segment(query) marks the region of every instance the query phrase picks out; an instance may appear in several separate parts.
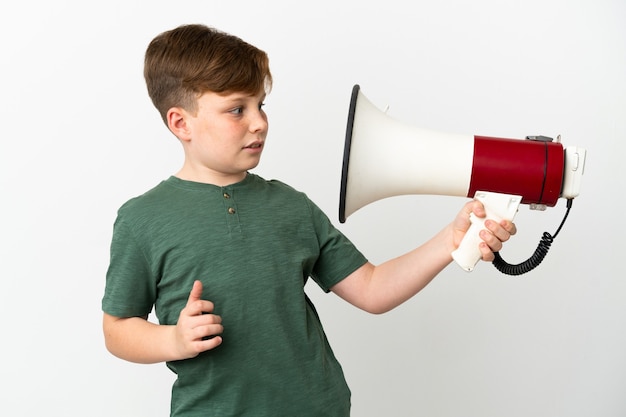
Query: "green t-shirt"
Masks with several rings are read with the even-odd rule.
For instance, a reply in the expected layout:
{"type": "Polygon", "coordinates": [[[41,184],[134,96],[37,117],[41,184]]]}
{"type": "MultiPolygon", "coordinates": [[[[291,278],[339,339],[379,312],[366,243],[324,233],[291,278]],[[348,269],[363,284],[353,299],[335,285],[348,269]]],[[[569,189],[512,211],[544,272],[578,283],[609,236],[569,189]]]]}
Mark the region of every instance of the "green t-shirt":
{"type": "Polygon", "coordinates": [[[335,358],[314,308],[304,293],[304,285],[310,276],[325,291],[364,264],[366,259],[343,234],[333,227],[325,214],[303,194],[278,181],[268,181],[250,173],[242,182],[224,187],[187,181],[171,177],[143,195],[129,201],[120,208],[114,227],[110,260],[102,306],[106,313],[118,317],[147,316],[154,307],[160,324],[175,324],[186,303],[194,280],[201,280],[204,288],[203,298],[214,302],[215,312],[223,318],[223,344],[190,360],[168,362],[167,366],[178,375],[172,390],[171,416],[249,416],[262,417],[349,416],[350,394],[341,367],[335,358]]]}

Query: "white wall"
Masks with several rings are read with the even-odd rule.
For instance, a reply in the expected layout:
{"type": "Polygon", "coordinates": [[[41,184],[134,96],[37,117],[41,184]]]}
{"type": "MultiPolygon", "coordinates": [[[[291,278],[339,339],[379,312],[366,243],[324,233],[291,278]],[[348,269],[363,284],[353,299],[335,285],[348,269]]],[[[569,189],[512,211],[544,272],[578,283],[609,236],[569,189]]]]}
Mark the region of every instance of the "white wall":
{"type": "MultiPolygon", "coordinates": [[[[136,365],[116,359],[105,350],[100,325],[100,306],[113,219],[120,204],[176,171],[182,162],[179,146],[160,121],[147,96],[141,75],[145,46],[156,34],[184,23],[206,23],[238,35],[270,53],[276,87],[266,102],[271,124],[268,148],[257,172],[267,178],[278,177],[307,192],[375,263],[417,246],[449,221],[465,201],[459,197],[401,196],[367,206],[340,225],[337,219],[339,183],[347,109],[352,85],[358,83],[371,101],[381,107],[390,106],[389,114],[410,124],[444,131],[519,138],[532,134],[562,135],[564,144],[588,148],[588,160],[582,191],[543,265],[525,276],[509,278],[483,262],[470,275],[452,264],[422,293],[386,316],[370,316],[311,286],[306,288],[316,301],[332,343],[353,389],[353,416],[522,417],[620,417],[626,415],[626,276],[624,272],[623,173],[626,133],[626,4],[620,0],[569,1],[535,0],[318,1],[307,3],[266,0],[228,2],[111,0],[97,3],[68,0],[12,2],[0,15],[2,139],[0,143],[1,240],[0,245],[0,297],[2,377],[1,414],[15,416],[167,416],[172,375],[163,365],[136,365]]],[[[533,251],[543,231],[554,232],[564,213],[564,201],[543,213],[522,208],[516,219],[520,233],[501,252],[508,261],[521,261],[533,251]]]]}

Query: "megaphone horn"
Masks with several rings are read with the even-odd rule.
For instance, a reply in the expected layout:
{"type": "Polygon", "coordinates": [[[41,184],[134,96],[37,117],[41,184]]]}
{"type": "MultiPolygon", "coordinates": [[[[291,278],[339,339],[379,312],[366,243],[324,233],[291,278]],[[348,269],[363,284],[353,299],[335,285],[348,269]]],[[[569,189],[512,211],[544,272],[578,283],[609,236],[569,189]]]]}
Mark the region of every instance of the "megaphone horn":
{"type": "MultiPolygon", "coordinates": [[[[348,217],[361,208],[375,201],[398,195],[421,194],[467,197],[480,199],[485,205],[488,218],[512,220],[520,203],[527,204],[534,208],[553,207],[560,197],[570,200],[579,195],[581,178],[583,174],[586,150],[576,147],[563,148],[561,142],[542,136],[529,136],[523,140],[441,132],[412,126],[395,120],[373,105],[361,92],[359,85],[355,85],[352,91],[347,124],[342,168],[339,211],[339,219],[342,224],[348,217]]],[[[477,245],[461,266],[469,272],[481,257],[477,245]]]]}

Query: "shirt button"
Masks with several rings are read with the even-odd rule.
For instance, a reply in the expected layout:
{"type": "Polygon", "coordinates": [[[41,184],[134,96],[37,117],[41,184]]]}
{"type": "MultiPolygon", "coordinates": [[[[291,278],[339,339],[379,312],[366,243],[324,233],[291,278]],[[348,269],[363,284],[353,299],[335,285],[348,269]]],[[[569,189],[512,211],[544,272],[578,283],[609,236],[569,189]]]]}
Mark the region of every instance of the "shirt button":
{"type": "Polygon", "coordinates": [[[226,199],[229,199],[230,197],[231,196],[227,193],[223,193],[223,197],[226,199]]]}
{"type": "Polygon", "coordinates": [[[228,213],[231,214],[235,214],[236,211],[235,210],[233,207],[229,207],[228,209],[228,213]]]}

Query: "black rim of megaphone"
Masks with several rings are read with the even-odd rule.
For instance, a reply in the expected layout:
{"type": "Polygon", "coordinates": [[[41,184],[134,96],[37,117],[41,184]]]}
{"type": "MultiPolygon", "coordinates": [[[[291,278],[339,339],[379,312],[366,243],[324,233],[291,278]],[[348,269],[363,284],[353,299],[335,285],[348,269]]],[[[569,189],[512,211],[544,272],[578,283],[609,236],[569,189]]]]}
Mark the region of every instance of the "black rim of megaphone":
{"type": "Polygon", "coordinates": [[[341,223],[345,223],[346,217],[345,213],[348,173],[350,154],[352,135],[357,100],[360,86],[357,84],[353,86],[350,104],[349,108],[345,139],[343,159],[341,179],[339,213],[339,219],[341,223]]]}

